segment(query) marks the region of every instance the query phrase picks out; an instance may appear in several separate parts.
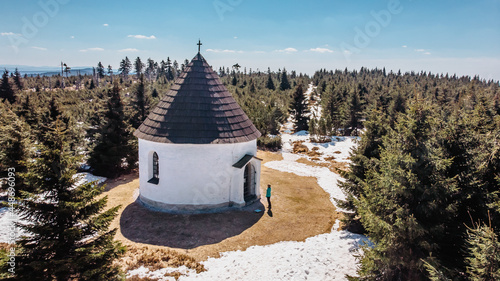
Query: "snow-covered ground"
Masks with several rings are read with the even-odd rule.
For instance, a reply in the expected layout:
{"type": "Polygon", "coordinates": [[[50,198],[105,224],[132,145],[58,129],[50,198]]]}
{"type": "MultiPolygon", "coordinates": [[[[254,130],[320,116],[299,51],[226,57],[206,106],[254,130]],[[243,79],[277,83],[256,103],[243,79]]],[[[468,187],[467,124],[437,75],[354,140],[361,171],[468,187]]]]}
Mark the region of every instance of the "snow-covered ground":
{"type": "MultiPolygon", "coordinates": [[[[207,271],[197,274],[192,270],[181,269],[183,276],[179,277],[179,281],[200,280],[324,280],[346,280],[345,274],[355,275],[357,264],[355,256],[358,251],[359,246],[369,242],[365,236],[351,233],[347,231],[338,231],[338,221],[331,232],[308,238],[305,242],[287,241],[264,246],[253,246],[243,251],[234,251],[222,253],[220,258],[210,258],[203,263],[207,271]]],[[[284,125],[282,136],[283,146],[282,152],[283,160],[268,162],[264,165],[270,168],[299,175],[316,177],[320,186],[330,194],[331,201],[335,204],[333,198],[343,199],[345,196],[338,186],[336,181],[341,180],[340,176],[323,167],[316,167],[296,162],[300,158],[305,156],[291,153],[294,141],[303,140],[305,145],[310,149],[317,146],[323,157],[334,156],[337,161],[348,162],[349,152],[356,143],[354,138],[345,137],[333,138],[331,143],[322,144],[310,143],[308,132],[302,131],[291,135],[292,127],[291,121],[284,125]]],[[[159,271],[150,272],[147,268],[141,268],[134,272],[129,271],[128,275],[137,274],[142,277],[155,277],[159,280],[176,280],[172,277],[162,277],[159,271]]],[[[309,85],[308,92],[312,91],[312,85],[309,85]]]]}

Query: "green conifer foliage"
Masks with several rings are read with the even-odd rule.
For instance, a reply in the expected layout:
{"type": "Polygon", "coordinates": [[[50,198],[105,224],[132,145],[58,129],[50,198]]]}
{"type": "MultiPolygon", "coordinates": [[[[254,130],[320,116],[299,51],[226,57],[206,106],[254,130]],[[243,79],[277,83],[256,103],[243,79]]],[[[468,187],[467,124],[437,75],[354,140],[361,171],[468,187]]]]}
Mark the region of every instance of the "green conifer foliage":
{"type": "Polygon", "coordinates": [[[295,131],[306,130],[308,129],[308,119],[305,115],[307,112],[307,105],[303,88],[302,84],[299,84],[296,88],[293,95],[293,99],[290,108],[290,112],[294,118],[294,123],[295,131]]]}
{"type": "Polygon", "coordinates": [[[113,88],[109,90],[109,99],[107,103],[107,109],[105,115],[105,121],[100,130],[100,135],[96,141],[96,145],[90,154],[89,163],[94,170],[94,174],[113,178],[130,169],[135,165],[134,157],[137,157],[137,150],[133,144],[133,137],[124,119],[123,106],[120,95],[120,90],[118,84],[115,84],[113,88]],[[128,167],[124,166],[126,160],[128,167]]]}
{"type": "Polygon", "coordinates": [[[432,129],[435,123],[432,113],[432,109],[417,99],[409,109],[408,114],[401,117],[395,127],[384,139],[380,159],[379,171],[369,171],[368,185],[363,185],[363,192],[356,204],[362,222],[375,245],[373,248],[365,247],[365,254],[361,261],[360,280],[423,280],[427,278],[427,274],[422,260],[438,263],[440,255],[439,244],[446,239],[445,224],[451,217],[454,203],[450,201],[451,184],[443,175],[443,171],[449,164],[449,159],[444,158],[440,149],[435,146],[435,133],[432,129]]]}
{"type": "Polygon", "coordinates": [[[479,226],[475,229],[470,229],[468,232],[468,240],[467,238],[468,247],[467,251],[469,256],[466,258],[467,266],[467,275],[470,280],[481,281],[500,280],[500,242],[498,238],[498,235],[493,228],[483,225],[484,226],[479,226]]]}
{"type": "Polygon", "coordinates": [[[27,188],[21,192],[21,204],[17,204],[17,209],[22,218],[30,223],[18,225],[29,234],[20,240],[21,253],[16,259],[16,279],[21,280],[119,280],[119,269],[111,263],[122,254],[124,249],[119,243],[112,240],[117,229],[109,230],[109,226],[116,214],[119,206],[104,211],[108,197],[96,198],[105,188],[92,182],[75,187],[75,166],[77,160],[68,149],[64,130],[65,126],[59,117],[50,126],[39,143],[39,156],[28,162],[27,172],[22,175],[27,188]]]}

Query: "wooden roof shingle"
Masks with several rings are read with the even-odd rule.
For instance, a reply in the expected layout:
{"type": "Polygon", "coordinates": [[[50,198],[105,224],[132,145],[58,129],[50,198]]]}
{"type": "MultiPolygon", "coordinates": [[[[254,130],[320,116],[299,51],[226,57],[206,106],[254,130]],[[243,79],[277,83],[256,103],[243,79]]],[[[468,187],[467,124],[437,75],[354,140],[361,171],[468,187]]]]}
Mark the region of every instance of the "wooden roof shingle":
{"type": "Polygon", "coordinates": [[[220,80],[219,76],[214,72],[199,52],[186,67],[166,94],[145,120],[134,133],[136,137],[154,142],[184,144],[216,144],[245,142],[257,139],[261,134],[256,128],[220,80]]]}

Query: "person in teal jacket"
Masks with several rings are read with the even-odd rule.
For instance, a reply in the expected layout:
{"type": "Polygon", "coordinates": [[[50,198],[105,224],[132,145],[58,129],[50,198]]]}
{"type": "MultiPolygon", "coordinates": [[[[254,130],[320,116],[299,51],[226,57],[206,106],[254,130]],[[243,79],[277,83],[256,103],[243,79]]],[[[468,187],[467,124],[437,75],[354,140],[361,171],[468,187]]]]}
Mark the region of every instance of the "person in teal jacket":
{"type": "Polygon", "coordinates": [[[268,203],[268,208],[271,209],[271,186],[269,183],[266,191],[266,196],[268,203]]]}

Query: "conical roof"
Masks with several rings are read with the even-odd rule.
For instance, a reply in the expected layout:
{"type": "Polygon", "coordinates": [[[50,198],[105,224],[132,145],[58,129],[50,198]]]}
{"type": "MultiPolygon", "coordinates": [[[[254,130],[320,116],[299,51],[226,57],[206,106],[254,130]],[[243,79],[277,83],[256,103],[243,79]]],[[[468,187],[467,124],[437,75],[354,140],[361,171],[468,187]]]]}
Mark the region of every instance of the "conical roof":
{"type": "Polygon", "coordinates": [[[219,76],[214,72],[199,52],[186,67],[166,94],[136,131],[134,135],[138,138],[161,143],[196,144],[213,144],[246,142],[257,139],[261,134],[256,128],[220,80],[219,76]]]}

